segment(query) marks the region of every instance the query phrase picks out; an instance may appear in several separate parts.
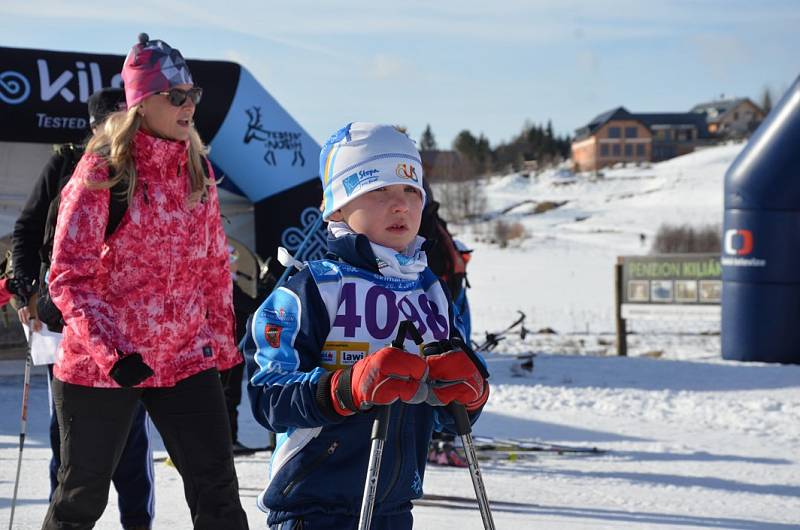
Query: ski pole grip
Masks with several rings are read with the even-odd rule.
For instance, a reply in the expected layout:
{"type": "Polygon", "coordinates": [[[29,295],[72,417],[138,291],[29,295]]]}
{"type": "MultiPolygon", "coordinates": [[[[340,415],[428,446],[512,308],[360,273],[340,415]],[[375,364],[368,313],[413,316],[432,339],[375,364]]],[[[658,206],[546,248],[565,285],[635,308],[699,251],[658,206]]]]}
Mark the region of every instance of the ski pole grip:
{"type": "Polygon", "coordinates": [[[377,418],[373,422],[371,437],[371,440],[379,439],[385,441],[388,435],[388,431],[390,408],[387,404],[379,407],[377,418]]]}
{"type": "Polygon", "coordinates": [[[464,405],[456,402],[452,402],[446,406],[447,409],[453,417],[455,421],[456,431],[459,436],[471,433],[471,426],[468,414],[464,405]]]}

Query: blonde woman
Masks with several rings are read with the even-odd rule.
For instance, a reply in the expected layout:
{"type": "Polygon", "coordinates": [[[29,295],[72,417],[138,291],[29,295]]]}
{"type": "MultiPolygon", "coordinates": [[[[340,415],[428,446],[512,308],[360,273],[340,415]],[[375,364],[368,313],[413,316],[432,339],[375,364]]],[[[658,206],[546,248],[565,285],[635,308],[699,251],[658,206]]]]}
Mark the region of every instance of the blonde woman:
{"type": "Polygon", "coordinates": [[[185,494],[195,529],[247,528],[247,519],[240,505],[225,404],[218,372],[242,362],[233,340],[234,319],[228,258],[213,175],[204,158],[204,147],[193,125],[193,116],[202,94],[179,51],[142,33],[126,59],[122,73],[128,110],[112,114],[89,142],[87,150],[62,194],[49,279],[51,296],[65,318],[64,336],[54,371],[53,394],[61,430],[62,458],[59,481],[42,528],[91,528],[106,507],[110,478],[118,461],[138,403],[142,401],[160,433],[171,458],[183,478],[185,494]],[[111,189],[122,181],[128,207],[117,228],[107,237],[111,189]]]}

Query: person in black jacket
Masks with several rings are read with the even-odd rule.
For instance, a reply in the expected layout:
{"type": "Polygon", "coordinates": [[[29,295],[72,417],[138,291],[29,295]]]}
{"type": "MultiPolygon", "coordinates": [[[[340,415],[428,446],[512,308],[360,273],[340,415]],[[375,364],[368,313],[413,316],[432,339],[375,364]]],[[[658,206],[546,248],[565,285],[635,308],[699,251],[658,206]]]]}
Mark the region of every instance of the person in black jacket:
{"type": "MultiPolygon", "coordinates": [[[[234,454],[245,454],[255,451],[241,443],[238,438],[238,407],[241,403],[242,391],[242,382],[244,370],[244,364],[239,364],[228,370],[224,370],[220,372],[229,420],[234,454]]],[[[239,287],[236,278],[238,268],[239,252],[232,246],[228,246],[230,257],[230,265],[233,283],[233,302],[236,326],[234,340],[238,344],[247,331],[246,324],[249,316],[259,308],[260,301],[252,297],[239,287]]]]}
{"type": "MultiPolygon", "coordinates": [[[[37,293],[30,298],[18,297],[18,314],[20,321],[38,332],[44,322],[50,331],[61,332],[63,322],[60,312],[50,299],[45,279],[50,262],[50,254],[60,192],[71,176],[84,151],[84,145],[65,144],[58,146],[41,173],[28,200],[15,224],[12,236],[12,257],[14,277],[30,292],[37,293]]],[[[144,407],[140,406],[113,478],[118,494],[122,527],[128,530],[150,529],[154,515],[154,477],[147,416],[144,407]]],[[[120,88],[103,88],[92,95],[88,102],[90,125],[93,131],[100,126],[109,114],[125,107],[125,93],[120,88]]],[[[58,484],[58,470],[61,465],[59,427],[54,404],[51,408],[50,437],[52,453],[50,468],[50,497],[58,484]]],[[[47,368],[51,382],[53,373],[51,363],[47,368]]]]}

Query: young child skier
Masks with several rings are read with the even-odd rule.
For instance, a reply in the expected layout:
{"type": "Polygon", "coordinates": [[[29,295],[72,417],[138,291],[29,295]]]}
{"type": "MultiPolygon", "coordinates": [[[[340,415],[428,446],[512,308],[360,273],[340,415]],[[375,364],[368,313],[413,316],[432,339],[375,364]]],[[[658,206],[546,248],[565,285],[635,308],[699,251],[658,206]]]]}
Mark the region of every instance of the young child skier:
{"type": "Polygon", "coordinates": [[[267,486],[257,500],[270,528],[314,528],[351,529],[357,526],[370,450],[370,435],[377,406],[392,404],[371,528],[391,530],[412,528],[411,500],[421,497],[428,445],[435,424],[446,429],[454,423],[444,406],[454,401],[464,404],[473,423],[490,395],[483,362],[464,343],[445,284],[428,269],[422,238],[417,236],[425,195],[420,155],[411,140],[392,126],[354,122],[337,131],[324,145],[320,157],[320,173],[324,188],[323,217],[328,223],[328,258],[310,263],[269,296],[254,315],[245,346],[251,404],[256,419],[268,429],[280,433],[272,459],[267,486]],[[450,340],[455,346],[440,354],[423,358],[409,336],[402,350],[391,346],[401,322],[410,319],[426,343],[450,340]]]}

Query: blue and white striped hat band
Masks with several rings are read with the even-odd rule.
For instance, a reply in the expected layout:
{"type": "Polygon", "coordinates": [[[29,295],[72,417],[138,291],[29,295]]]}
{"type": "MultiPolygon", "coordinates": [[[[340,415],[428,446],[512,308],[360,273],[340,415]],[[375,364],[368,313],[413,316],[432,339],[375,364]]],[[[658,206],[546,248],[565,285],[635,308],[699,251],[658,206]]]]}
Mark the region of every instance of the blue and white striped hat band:
{"type": "Polygon", "coordinates": [[[320,175],[323,186],[323,217],[326,221],[332,214],[357,197],[369,191],[386,186],[400,184],[413,186],[421,191],[424,202],[423,175],[421,157],[412,140],[404,133],[390,125],[357,122],[353,122],[333,134],[323,146],[320,156],[320,175]]]}

